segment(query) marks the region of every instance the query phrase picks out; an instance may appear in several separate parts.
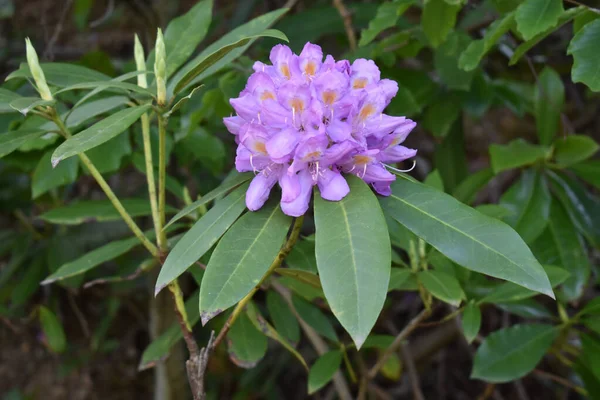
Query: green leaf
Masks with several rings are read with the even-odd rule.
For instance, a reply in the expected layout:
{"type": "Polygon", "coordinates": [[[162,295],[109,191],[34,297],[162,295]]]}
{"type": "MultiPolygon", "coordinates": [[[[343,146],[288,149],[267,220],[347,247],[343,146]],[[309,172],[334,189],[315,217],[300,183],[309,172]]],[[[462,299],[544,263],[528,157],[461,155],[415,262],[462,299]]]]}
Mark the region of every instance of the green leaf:
{"type": "Polygon", "coordinates": [[[570,135],[566,137],[558,139],[555,142],[554,158],[557,164],[564,166],[571,166],[582,161],[586,160],[596,153],[600,147],[591,137],[583,135],[570,135]]]}
{"type": "MultiPolygon", "coordinates": [[[[475,72],[474,70],[466,71],[459,67],[459,57],[472,41],[468,35],[462,32],[457,32],[450,35],[446,41],[434,52],[434,63],[441,80],[449,89],[464,90],[466,91],[470,89],[475,72]]],[[[460,102],[458,106],[460,109],[460,102]]]]}
{"type": "Polygon", "coordinates": [[[151,105],[145,105],[125,109],[117,112],[95,124],[83,131],[68,139],[55,150],[52,156],[52,165],[56,166],[60,161],[77,154],[82,153],[106,142],[124,131],[141,117],[142,114],[151,109],[151,105]]]}
{"type": "Polygon", "coordinates": [[[239,301],[258,284],[277,255],[284,240],[290,225],[291,218],[283,214],[279,206],[272,201],[256,212],[248,212],[237,221],[227,232],[219,242],[214,251],[207,266],[200,291],[200,310],[203,326],[216,315],[239,301]]]}
{"type": "Polygon", "coordinates": [[[51,350],[57,353],[61,353],[65,351],[67,343],[65,333],[60,322],[54,313],[49,309],[43,306],[39,306],[39,314],[40,324],[48,344],[51,350]]]}
{"type": "Polygon", "coordinates": [[[207,59],[209,55],[230,44],[245,38],[252,37],[252,39],[244,45],[232,51],[224,57],[195,78],[192,83],[202,80],[230,64],[244,52],[254,41],[256,36],[263,32],[276,22],[289,9],[279,9],[260,16],[238,27],[220,38],[205,49],[173,76],[168,85],[168,93],[174,92],[173,87],[177,83],[194,68],[198,66],[202,61],[207,59]]]}
{"type": "Polygon", "coordinates": [[[522,139],[516,139],[505,145],[492,144],[489,148],[492,168],[495,174],[499,173],[506,170],[512,169],[534,164],[547,158],[549,152],[548,148],[541,146],[531,144],[522,139]]]}
{"type": "Polygon", "coordinates": [[[568,167],[577,174],[577,176],[586,181],[590,184],[600,189],[600,160],[592,160],[588,161],[582,162],[568,167]]]}
{"type": "Polygon", "coordinates": [[[360,39],[358,44],[361,48],[373,41],[377,36],[380,33],[386,29],[394,27],[398,19],[410,6],[416,2],[415,0],[397,0],[385,2],[378,7],[376,15],[369,23],[368,28],[362,30],[360,39]]]}
{"type": "MultiPolygon", "coordinates": [[[[183,338],[181,328],[178,323],[173,323],[170,327],[149,345],[144,351],[138,369],[139,371],[153,367],[167,357],[170,350],[177,342],[183,338]]],[[[195,291],[185,302],[185,309],[191,326],[194,326],[198,321],[200,319],[198,307],[199,292],[195,291]]]]}
{"type": "Polygon", "coordinates": [[[179,99],[173,106],[165,115],[165,118],[168,118],[174,113],[178,110],[190,100],[196,92],[203,88],[204,85],[200,85],[191,90],[189,94],[179,99]]]}
{"type": "Polygon", "coordinates": [[[65,115],[61,116],[66,125],[70,128],[74,128],[89,120],[90,119],[124,105],[130,100],[124,96],[111,96],[92,101],[73,109],[65,115]]]}
{"type": "Polygon", "coordinates": [[[38,256],[29,262],[23,274],[19,278],[18,282],[13,286],[10,301],[12,307],[25,306],[30,299],[39,289],[39,284],[46,272],[47,266],[45,257],[40,257],[38,256]]]}
{"type": "MultiPolygon", "coordinates": [[[[41,63],[40,65],[44,73],[47,82],[58,87],[64,87],[73,85],[78,83],[85,82],[108,80],[111,78],[106,75],[85,67],[73,64],[63,63],[56,63],[41,63]]],[[[12,72],[6,79],[6,81],[17,78],[32,78],[29,67],[26,63],[22,63],[17,71],[12,72]]]]}
{"type": "Polygon", "coordinates": [[[512,228],[500,221],[483,215],[456,200],[452,197],[425,185],[398,178],[392,185],[392,195],[379,199],[385,212],[430,244],[451,260],[469,269],[495,277],[507,280],[554,298],[550,283],[544,271],[527,246],[512,228]]]}
{"type": "Polygon", "coordinates": [[[452,127],[449,133],[443,140],[441,144],[436,146],[434,154],[434,167],[439,171],[443,181],[445,190],[451,193],[455,188],[459,182],[463,181],[468,175],[467,164],[465,154],[465,149],[464,134],[461,120],[457,120],[452,127]]]}
{"type": "Polygon", "coordinates": [[[411,270],[402,268],[391,268],[390,282],[389,283],[388,291],[394,290],[405,291],[418,290],[418,283],[416,279],[416,276],[411,270]]]}
{"type": "Polygon", "coordinates": [[[18,130],[0,134],[0,158],[1,158],[11,153],[25,143],[31,140],[33,140],[41,136],[47,132],[43,130],[18,130]]]}
{"type": "Polygon", "coordinates": [[[300,327],[294,314],[281,296],[273,290],[268,290],[266,298],[266,303],[269,314],[276,330],[284,337],[292,343],[298,343],[300,339],[300,327]]]}
{"type": "Polygon", "coordinates": [[[245,209],[245,196],[248,184],[238,188],[224,199],[218,202],[199,220],[192,226],[169,253],[159,273],[155,286],[155,295],[184,272],[191,265],[202,257],[219,239],[237,219],[245,209]]]}
{"type": "MultiPolygon", "coordinates": [[[[122,159],[127,155],[131,154],[132,150],[129,135],[128,133],[124,133],[88,151],[86,154],[96,168],[100,174],[114,172],[120,169],[122,159]]],[[[85,165],[81,165],[86,174],[91,174],[85,165]]],[[[72,158],[68,160],[76,160],[76,158],[72,158]]],[[[60,167],[60,163],[56,168],[60,167]]]]}
{"type": "Polygon", "coordinates": [[[281,40],[288,41],[287,37],[280,31],[272,29],[268,29],[259,34],[248,36],[224,45],[219,49],[211,53],[200,59],[196,58],[199,61],[185,73],[177,82],[173,90],[174,95],[178,93],[185,88],[191,83],[196,81],[195,79],[205,71],[227,56],[229,54],[235,50],[248,44],[254,39],[261,37],[269,37],[276,38],[281,40]]]}
{"type": "MultiPolygon", "coordinates": [[[[121,219],[120,215],[109,200],[83,200],[61,207],[56,208],[45,213],[38,217],[50,223],[56,224],[73,225],[87,222],[96,221],[100,222],[117,220],[121,219]]],[[[123,206],[132,217],[151,215],[150,205],[147,199],[120,199],[123,206]]]]}
{"type": "Polygon", "coordinates": [[[424,6],[421,18],[421,26],[425,35],[433,47],[436,48],[445,41],[448,35],[453,29],[455,25],[457,15],[462,6],[449,4],[443,0],[428,0],[424,6]]]}
{"type": "Polygon", "coordinates": [[[463,311],[462,322],[462,327],[464,336],[468,343],[471,343],[475,338],[479,332],[481,325],[481,313],[480,309],[477,305],[473,303],[468,303],[463,311]]]}
{"type": "Polygon", "coordinates": [[[552,142],[561,125],[560,124],[561,113],[565,102],[565,91],[564,86],[559,74],[549,67],[545,67],[539,77],[534,99],[534,111],[536,119],[536,124],[539,140],[542,145],[550,145],[552,142]]]}
{"type": "Polygon", "coordinates": [[[315,273],[317,272],[317,266],[315,252],[315,245],[314,241],[304,240],[299,240],[285,259],[286,264],[292,269],[303,270],[315,273]]]}
{"type": "Polygon", "coordinates": [[[308,284],[318,289],[323,289],[321,284],[318,276],[311,272],[302,270],[297,270],[290,268],[276,268],[274,271],[281,275],[290,277],[300,282],[308,284]]]}
{"type": "Polygon", "coordinates": [[[350,335],[359,350],[377,320],[384,303],[389,281],[391,260],[391,247],[386,222],[376,197],[367,184],[356,176],[346,176],[351,192],[341,201],[326,201],[315,191],[314,201],[316,236],[316,255],[319,274],[325,295],[333,313],[350,335]]]}
{"type": "Polygon", "coordinates": [[[0,114],[11,113],[15,111],[10,105],[11,102],[20,98],[20,95],[4,88],[0,88],[0,114]]]}
{"type": "Polygon", "coordinates": [[[319,357],[310,369],[308,377],[308,394],[311,395],[326,385],[333,377],[340,367],[342,359],[342,354],[340,350],[332,350],[319,357]]]}
{"type": "Polygon", "coordinates": [[[443,182],[440,174],[438,170],[434,169],[428,174],[423,183],[432,187],[436,188],[437,190],[444,191],[443,182]]]}
{"type": "Polygon", "coordinates": [[[600,91],[600,52],[597,51],[597,45],[600,40],[600,20],[595,20],[585,25],[575,36],[568,47],[567,54],[572,55],[574,59],[572,71],[572,79],[574,83],[580,82],[586,84],[592,91],[596,92],[600,91]]]}
{"type": "Polygon", "coordinates": [[[501,19],[494,21],[487,30],[482,39],[471,42],[467,48],[462,53],[459,59],[459,67],[466,71],[472,71],[477,67],[485,55],[493,48],[503,35],[512,28],[516,13],[512,12],[507,14],[501,19]]]}
{"type": "Polygon", "coordinates": [[[596,297],[588,302],[581,310],[580,313],[581,315],[588,314],[600,314],[600,297],[596,297]]]}
{"type": "Polygon", "coordinates": [[[423,285],[432,295],[440,300],[455,306],[460,304],[461,300],[465,299],[465,295],[457,279],[453,276],[441,271],[433,270],[426,270],[418,273],[418,279],[423,285]]]}
{"type": "Polygon", "coordinates": [[[471,375],[472,379],[480,379],[490,382],[498,383],[507,382],[524,376],[536,367],[560,331],[551,325],[535,324],[523,324],[500,330],[489,335],[483,342],[475,354],[473,370],[471,375]]]}
{"type": "MultiPolygon", "coordinates": [[[[82,104],[86,102],[92,97],[110,88],[110,85],[99,85],[89,92],[80,98],[72,107],[71,112],[79,108],[82,104]]],[[[122,82],[126,80],[134,78],[143,73],[148,74],[153,74],[149,71],[133,71],[128,73],[127,73],[111,79],[112,82],[122,82]]],[[[122,90],[117,89],[113,90],[117,92],[122,92],[122,90]]],[[[125,86],[129,89],[132,88],[129,86],[125,86]]],[[[89,84],[89,81],[84,83],[89,84]]]]}
{"type": "Polygon", "coordinates": [[[600,14],[594,9],[583,5],[574,9],[581,9],[584,11],[578,14],[573,23],[573,34],[577,34],[586,24],[599,18],[600,18],[600,14]]]}
{"type": "Polygon", "coordinates": [[[500,309],[523,318],[530,319],[551,319],[555,316],[545,307],[539,303],[534,300],[529,298],[522,300],[508,303],[494,304],[500,309]]]}
{"type": "Polygon", "coordinates": [[[229,358],[233,363],[242,368],[253,368],[265,356],[267,349],[267,339],[253,324],[246,313],[242,313],[231,327],[227,335],[227,339],[229,358]]]}
{"type": "Polygon", "coordinates": [[[569,300],[573,300],[579,298],[582,294],[590,275],[590,266],[585,247],[580,237],[563,206],[555,200],[552,205],[549,222],[548,223],[555,247],[558,251],[560,258],[560,264],[571,274],[563,286],[563,291],[569,300]]]}
{"type": "Polygon", "coordinates": [[[577,228],[590,243],[593,247],[600,248],[600,214],[596,211],[600,209],[600,199],[589,191],[579,182],[574,180],[563,174],[552,171],[546,171],[551,180],[554,193],[563,205],[577,228]]]}
{"type": "Polygon", "coordinates": [[[522,34],[524,39],[528,40],[550,28],[556,26],[561,15],[564,11],[562,0],[526,0],[517,8],[516,15],[517,29],[522,34]]]}
{"type": "MultiPolygon", "coordinates": [[[[525,53],[551,34],[570,21],[575,18],[575,24],[576,24],[580,16],[585,15],[587,7],[583,6],[574,7],[564,11],[560,16],[556,25],[549,28],[518,46],[511,57],[509,62],[509,66],[515,65],[525,53]]],[[[589,12],[590,14],[595,15],[597,14],[589,12]]]]}
{"type": "MultiPolygon", "coordinates": [[[[164,39],[167,57],[166,59],[167,77],[169,77],[178,70],[181,65],[187,60],[194,51],[198,45],[205,37],[211,23],[213,4],[213,0],[205,0],[199,2],[183,15],[172,20],[168,25],[164,33],[164,39]]],[[[155,57],[153,52],[149,55],[147,65],[149,70],[153,68],[155,57]]]]}
{"type": "Polygon", "coordinates": [[[516,230],[526,243],[532,243],[537,237],[541,235],[547,225],[550,212],[551,198],[545,177],[533,169],[524,170],[519,181],[510,188],[500,199],[500,205],[511,211],[510,215],[503,219],[516,230]]]}
{"type": "Polygon", "coordinates": [[[311,285],[287,276],[283,276],[277,280],[290,289],[295,293],[309,301],[312,301],[318,298],[323,299],[325,298],[324,294],[322,289],[318,289],[311,285]]]}
{"type": "Polygon", "coordinates": [[[335,331],[331,323],[327,317],[319,308],[299,297],[294,295],[292,298],[293,304],[299,316],[311,327],[318,333],[324,337],[334,342],[338,342],[339,340],[335,331]]]}
{"type": "Polygon", "coordinates": [[[471,174],[457,186],[452,194],[457,200],[466,204],[470,204],[474,201],[477,194],[493,177],[494,175],[490,168],[485,168],[471,174]]]}
{"type": "Polygon", "coordinates": [[[40,160],[33,173],[32,181],[31,185],[32,189],[32,198],[34,199],[52,189],[68,184],[73,183],[77,178],[79,163],[79,159],[71,159],[53,168],[50,160],[53,152],[51,151],[44,154],[40,160]]]}
{"type": "Polygon", "coordinates": [[[85,89],[89,89],[102,90],[112,88],[125,90],[129,92],[133,92],[138,93],[144,95],[152,96],[155,94],[153,92],[146,88],[141,87],[136,84],[113,80],[105,81],[84,82],[71,85],[60,90],[54,93],[56,95],[66,92],[74,90],[85,89]]]}
{"type": "Polygon", "coordinates": [[[455,122],[461,114],[462,108],[462,103],[459,97],[455,94],[450,94],[445,96],[441,96],[437,99],[427,109],[424,115],[423,122],[423,127],[432,133],[435,137],[443,137],[447,136],[455,122]]]}
{"type": "Polygon", "coordinates": [[[239,186],[253,177],[253,173],[237,173],[236,171],[230,179],[226,179],[220,186],[208,193],[198,200],[187,206],[176,214],[165,226],[165,229],[177,221],[193,212],[202,206],[215,199],[224,195],[231,190],[239,186]]]}
{"type": "Polygon", "coordinates": [[[10,103],[10,107],[24,115],[27,115],[30,111],[36,107],[43,106],[51,106],[57,101],[53,100],[44,100],[40,98],[36,97],[21,97],[14,100],[10,103]]]}
{"type": "Polygon", "coordinates": [[[45,279],[41,284],[47,284],[85,273],[86,272],[106,262],[114,259],[126,253],[133,248],[141,243],[137,237],[132,237],[127,239],[112,242],[96,249],[74,260],[63,265],[56,271],[45,279]]]}

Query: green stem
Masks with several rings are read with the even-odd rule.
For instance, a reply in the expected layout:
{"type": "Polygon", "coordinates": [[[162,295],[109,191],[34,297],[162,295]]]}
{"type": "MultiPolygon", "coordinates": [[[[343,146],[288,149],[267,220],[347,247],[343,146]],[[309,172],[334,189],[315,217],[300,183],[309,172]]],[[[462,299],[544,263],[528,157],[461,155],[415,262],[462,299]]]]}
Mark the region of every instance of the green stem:
{"type": "Polygon", "coordinates": [[[161,236],[162,227],[159,216],[157,200],[156,185],[154,175],[154,169],[152,157],[150,134],[150,121],[147,113],[144,113],[141,118],[144,151],[148,189],[152,213],[152,217],[157,240],[158,241],[161,236]]]}
{"type": "Polygon", "coordinates": [[[160,251],[166,251],[167,247],[166,233],[161,229],[165,224],[165,193],[166,171],[166,126],[167,122],[160,113],[157,113],[159,132],[159,157],[158,198],[159,228],[158,240],[160,251]]]}
{"type": "Polygon", "coordinates": [[[216,338],[213,347],[216,348],[222,341],[233,324],[246,306],[264,282],[276,269],[280,267],[283,261],[287,256],[297,241],[304,220],[304,216],[301,216],[295,219],[290,235],[269,268],[260,281],[237,305],[216,338]]]}
{"type": "MultiPolygon", "coordinates": [[[[158,257],[159,253],[157,248],[153,243],[152,244],[133,220],[113,191],[89,158],[85,153],[80,153],[79,158],[86,167],[102,189],[115,208],[119,213],[124,221],[135,235],[154,257],[158,257]]],[[[67,139],[71,137],[71,133],[54,110],[52,117],[52,119],[60,129],[63,134],[67,139]]]]}

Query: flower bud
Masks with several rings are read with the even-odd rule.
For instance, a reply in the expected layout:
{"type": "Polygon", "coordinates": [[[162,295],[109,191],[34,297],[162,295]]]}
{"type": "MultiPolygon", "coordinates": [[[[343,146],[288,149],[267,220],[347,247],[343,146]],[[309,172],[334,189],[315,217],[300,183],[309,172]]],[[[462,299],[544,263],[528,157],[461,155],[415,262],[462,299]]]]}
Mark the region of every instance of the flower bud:
{"type": "Polygon", "coordinates": [[[157,89],[157,101],[160,106],[164,106],[166,103],[166,52],[162,31],[159,27],[158,31],[155,48],[155,62],[154,69],[156,81],[157,89]]]}
{"type": "Polygon", "coordinates": [[[144,50],[137,34],[135,34],[134,47],[134,56],[136,64],[137,70],[145,72],[137,76],[138,86],[145,88],[147,88],[146,68],[144,50]]]}
{"type": "Polygon", "coordinates": [[[39,93],[43,100],[53,100],[53,97],[47,84],[45,78],[43,71],[40,66],[38,57],[36,52],[29,39],[30,38],[26,38],[26,51],[27,61],[32,75],[36,84],[39,93]]]}

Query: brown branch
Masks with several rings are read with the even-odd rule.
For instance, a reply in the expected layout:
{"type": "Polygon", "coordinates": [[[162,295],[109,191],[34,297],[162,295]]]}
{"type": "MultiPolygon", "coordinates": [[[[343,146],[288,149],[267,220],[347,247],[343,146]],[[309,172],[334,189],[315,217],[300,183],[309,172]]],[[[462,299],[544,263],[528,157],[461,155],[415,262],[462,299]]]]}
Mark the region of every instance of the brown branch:
{"type": "Polygon", "coordinates": [[[535,369],[534,374],[540,377],[543,377],[554,381],[568,388],[573,390],[582,395],[586,396],[588,395],[586,390],[574,384],[568,380],[562,377],[553,374],[548,372],[537,369],[535,369]]]}
{"type": "Polygon", "coordinates": [[[343,20],[350,47],[352,51],[356,50],[357,45],[356,36],[353,28],[352,21],[352,16],[351,14],[343,2],[343,0],[333,0],[333,3],[343,20]]]}
{"type": "Polygon", "coordinates": [[[425,398],[421,390],[420,386],[420,382],[419,378],[411,353],[406,344],[402,343],[400,348],[402,355],[403,361],[406,366],[414,397],[415,400],[424,400],[425,398]]]}
{"type": "Polygon", "coordinates": [[[391,355],[397,351],[401,347],[402,343],[419,325],[419,324],[431,314],[431,309],[424,309],[414,318],[410,321],[402,331],[398,334],[393,342],[385,351],[380,357],[376,364],[372,367],[368,374],[368,379],[373,379],[377,374],[391,355]]]}
{"type": "Polygon", "coordinates": [[[208,365],[209,357],[213,347],[214,335],[214,331],[211,331],[211,335],[208,344],[195,354],[190,356],[190,359],[186,361],[186,366],[189,384],[191,388],[194,400],[205,400],[204,376],[208,365]]]}

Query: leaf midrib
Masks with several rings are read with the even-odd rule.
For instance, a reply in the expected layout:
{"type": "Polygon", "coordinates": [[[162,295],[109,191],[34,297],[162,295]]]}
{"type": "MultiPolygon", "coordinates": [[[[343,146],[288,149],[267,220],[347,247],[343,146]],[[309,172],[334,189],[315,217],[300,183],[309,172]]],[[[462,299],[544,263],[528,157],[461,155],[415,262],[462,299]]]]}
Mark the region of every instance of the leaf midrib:
{"type": "Polygon", "coordinates": [[[353,243],[353,239],[349,223],[349,221],[345,205],[345,199],[339,202],[342,213],[343,213],[345,226],[350,247],[351,251],[350,252],[352,260],[352,268],[354,280],[354,284],[356,292],[356,302],[353,304],[356,304],[357,320],[357,328],[359,328],[361,319],[360,312],[360,293],[358,283],[357,266],[353,243]]]}
{"type": "Polygon", "coordinates": [[[537,279],[518,264],[513,261],[503,254],[499,252],[493,248],[478,240],[472,236],[461,230],[447,223],[422,209],[419,208],[397,196],[393,194],[389,195],[407,205],[437,221],[443,225],[457,232],[470,239],[476,243],[507,260],[510,264],[515,265],[519,269],[527,274],[530,278],[537,279]]]}

